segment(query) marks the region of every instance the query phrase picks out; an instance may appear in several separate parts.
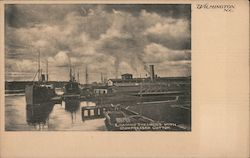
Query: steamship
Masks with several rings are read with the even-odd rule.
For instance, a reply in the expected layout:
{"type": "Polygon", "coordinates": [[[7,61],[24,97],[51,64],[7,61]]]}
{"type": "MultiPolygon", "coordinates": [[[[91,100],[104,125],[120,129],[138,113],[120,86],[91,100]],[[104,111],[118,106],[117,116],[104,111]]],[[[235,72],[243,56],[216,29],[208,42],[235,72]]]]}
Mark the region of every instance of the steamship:
{"type": "Polygon", "coordinates": [[[69,81],[65,86],[65,90],[64,97],[80,97],[80,92],[79,83],[76,81],[75,76],[76,75],[72,75],[72,69],[70,64],[70,71],[69,75],[70,79],[69,81]]]}
{"type": "Polygon", "coordinates": [[[52,84],[48,84],[48,64],[46,64],[47,66],[47,70],[46,74],[42,74],[42,69],[40,69],[40,53],[39,51],[38,62],[38,70],[36,74],[38,79],[38,81],[33,83],[32,85],[26,85],[25,90],[25,96],[27,105],[34,105],[43,103],[48,102],[54,97],[56,96],[55,89],[53,85],[52,84]]]}

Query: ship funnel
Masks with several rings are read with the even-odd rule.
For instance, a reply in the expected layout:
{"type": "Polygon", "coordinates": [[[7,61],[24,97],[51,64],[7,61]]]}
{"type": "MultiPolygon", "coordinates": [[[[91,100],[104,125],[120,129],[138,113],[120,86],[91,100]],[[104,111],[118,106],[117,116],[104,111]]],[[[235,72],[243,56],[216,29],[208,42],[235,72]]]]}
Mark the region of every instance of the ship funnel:
{"type": "Polygon", "coordinates": [[[154,69],[154,65],[149,65],[150,67],[150,76],[152,82],[155,78],[154,69]]]}
{"type": "Polygon", "coordinates": [[[46,78],[45,74],[42,74],[41,77],[42,82],[46,81],[46,79],[45,76],[46,78]]]}
{"type": "Polygon", "coordinates": [[[49,79],[48,70],[48,60],[46,60],[46,81],[47,83],[49,79]]]}

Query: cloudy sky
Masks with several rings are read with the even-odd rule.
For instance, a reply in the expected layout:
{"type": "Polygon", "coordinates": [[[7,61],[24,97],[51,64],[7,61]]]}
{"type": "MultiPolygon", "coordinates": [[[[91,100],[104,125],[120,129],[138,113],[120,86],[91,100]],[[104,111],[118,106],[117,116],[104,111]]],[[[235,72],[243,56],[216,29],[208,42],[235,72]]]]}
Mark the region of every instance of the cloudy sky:
{"type": "Polygon", "coordinates": [[[101,72],[109,78],[114,78],[124,73],[131,73],[136,77],[143,76],[148,73],[148,64],[154,64],[156,73],[160,76],[187,76],[191,75],[191,5],[149,5],[85,5],[29,5],[5,5],[5,76],[6,80],[32,80],[34,75],[37,70],[37,59],[38,49],[41,53],[42,68],[45,70],[45,61],[48,60],[49,68],[50,80],[69,80],[69,60],[75,68],[75,72],[80,71],[80,82],[85,83],[84,73],[87,64],[89,75],[89,80],[94,81],[100,81],[101,72]]]}

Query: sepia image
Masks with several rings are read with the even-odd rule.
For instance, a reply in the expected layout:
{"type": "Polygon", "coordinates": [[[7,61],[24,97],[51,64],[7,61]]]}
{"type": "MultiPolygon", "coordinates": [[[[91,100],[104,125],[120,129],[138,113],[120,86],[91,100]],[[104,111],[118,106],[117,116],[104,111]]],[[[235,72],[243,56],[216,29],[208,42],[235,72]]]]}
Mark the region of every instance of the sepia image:
{"type": "Polygon", "coordinates": [[[4,51],[5,91],[5,131],[165,131],[192,131],[191,88],[191,4],[4,4],[4,37],[5,47],[4,51]]]}

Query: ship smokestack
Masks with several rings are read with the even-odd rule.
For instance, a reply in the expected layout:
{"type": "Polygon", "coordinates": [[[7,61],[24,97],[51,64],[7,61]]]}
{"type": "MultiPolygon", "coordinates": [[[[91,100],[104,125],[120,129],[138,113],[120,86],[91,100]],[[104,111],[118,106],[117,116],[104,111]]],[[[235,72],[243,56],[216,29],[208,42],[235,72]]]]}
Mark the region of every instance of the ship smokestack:
{"type": "Polygon", "coordinates": [[[45,74],[42,74],[41,77],[42,82],[46,81],[46,77],[45,74]]]}
{"type": "Polygon", "coordinates": [[[85,71],[85,84],[88,85],[88,66],[86,64],[85,71]]]}
{"type": "Polygon", "coordinates": [[[152,82],[155,78],[154,69],[154,65],[149,65],[150,67],[150,76],[152,82]]]}
{"type": "Polygon", "coordinates": [[[46,60],[46,79],[47,83],[49,79],[48,70],[48,60],[46,60]]]}
{"type": "Polygon", "coordinates": [[[102,72],[101,73],[101,83],[104,83],[104,80],[102,72]]]}

